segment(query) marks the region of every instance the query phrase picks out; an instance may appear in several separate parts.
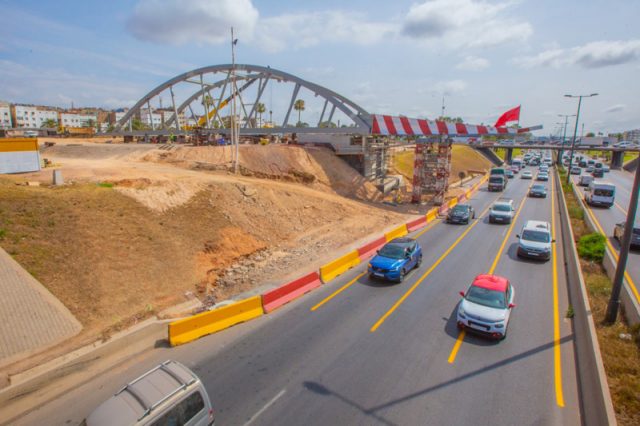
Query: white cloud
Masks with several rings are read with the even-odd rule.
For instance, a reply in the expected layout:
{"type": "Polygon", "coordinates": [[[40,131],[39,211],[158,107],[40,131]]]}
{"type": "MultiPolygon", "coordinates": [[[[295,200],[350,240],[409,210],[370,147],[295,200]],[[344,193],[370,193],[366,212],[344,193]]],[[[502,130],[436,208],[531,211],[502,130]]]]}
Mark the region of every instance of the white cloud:
{"type": "Polygon", "coordinates": [[[604,112],[609,113],[619,112],[624,110],[626,107],[626,105],[624,104],[615,104],[617,105],[613,105],[608,108],[605,109],[604,112]]]}
{"type": "Polygon", "coordinates": [[[640,59],[640,40],[636,39],[635,40],[619,41],[597,41],[588,43],[584,45],[566,49],[561,48],[544,51],[534,56],[516,58],[515,63],[525,68],[542,67],[551,67],[558,68],[577,65],[586,68],[598,68],[629,63],[640,59]]]}
{"type": "Polygon", "coordinates": [[[304,48],[314,46],[326,42],[346,42],[361,45],[366,45],[375,43],[395,32],[395,27],[392,23],[376,22],[369,22],[360,14],[338,11],[331,11],[280,15],[260,20],[257,30],[256,43],[268,51],[273,52],[284,50],[288,48],[304,48]]]}
{"type": "Polygon", "coordinates": [[[533,31],[529,23],[512,18],[505,13],[506,9],[513,5],[513,2],[504,2],[492,3],[475,0],[429,0],[422,3],[412,5],[403,22],[402,33],[411,38],[455,48],[493,46],[511,42],[523,41],[529,38],[533,31]]]}
{"type": "Polygon", "coordinates": [[[464,60],[456,65],[456,69],[472,71],[478,71],[489,67],[489,62],[487,59],[470,55],[465,57],[464,60]]]}
{"type": "Polygon", "coordinates": [[[189,42],[215,44],[230,40],[230,26],[234,27],[240,37],[251,37],[259,17],[259,13],[250,0],[139,0],[132,15],[127,22],[127,29],[137,38],[148,41],[177,45],[185,44],[189,42]]]}
{"type": "Polygon", "coordinates": [[[454,94],[459,93],[465,90],[467,86],[466,82],[462,80],[451,80],[447,81],[442,81],[435,83],[429,91],[430,93],[440,95],[440,94],[448,96],[454,94]]]}

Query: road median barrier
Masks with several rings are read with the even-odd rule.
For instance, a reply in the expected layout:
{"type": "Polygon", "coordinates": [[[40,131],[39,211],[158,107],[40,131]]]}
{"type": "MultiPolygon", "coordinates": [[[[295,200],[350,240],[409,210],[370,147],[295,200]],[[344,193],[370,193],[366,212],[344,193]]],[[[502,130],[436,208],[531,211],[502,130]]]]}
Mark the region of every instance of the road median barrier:
{"type": "Polygon", "coordinates": [[[422,217],[406,223],[406,225],[408,232],[412,232],[423,227],[427,225],[427,220],[426,216],[422,216],[422,217]]]}
{"type": "Polygon", "coordinates": [[[457,197],[457,202],[460,203],[466,200],[467,198],[467,194],[465,193],[462,194],[457,197]]]}
{"type": "Polygon", "coordinates": [[[317,272],[313,272],[302,277],[263,294],[262,297],[262,303],[265,313],[269,313],[289,302],[322,285],[319,274],[317,272]]]}
{"type": "Polygon", "coordinates": [[[429,223],[437,218],[439,210],[437,209],[439,208],[433,208],[427,212],[426,217],[427,223],[429,223]]]}
{"type": "Polygon", "coordinates": [[[358,254],[361,261],[363,261],[375,254],[375,252],[387,242],[386,237],[383,236],[357,249],[358,254]]]}
{"type": "Polygon", "coordinates": [[[408,234],[407,224],[402,224],[404,225],[399,226],[391,231],[386,233],[385,237],[387,241],[388,242],[396,238],[404,236],[408,234]]]}
{"type": "Polygon", "coordinates": [[[262,303],[261,296],[256,296],[210,311],[201,313],[188,318],[183,319],[169,323],[169,339],[171,346],[175,346],[187,343],[203,336],[217,332],[235,325],[255,318],[264,314],[262,303]]]}
{"type": "Polygon", "coordinates": [[[603,361],[601,355],[592,311],[590,306],[587,289],[583,277],[567,206],[560,177],[556,170],[556,177],[555,182],[560,210],[560,221],[563,252],[566,265],[565,270],[569,293],[569,298],[575,312],[572,322],[575,338],[574,345],[575,349],[579,390],[581,402],[581,414],[585,425],[616,425],[616,419],[603,361]]]}
{"type": "Polygon", "coordinates": [[[320,271],[320,275],[322,282],[326,283],[360,263],[359,251],[355,250],[344,255],[325,265],[321,266],[320,271]]]}

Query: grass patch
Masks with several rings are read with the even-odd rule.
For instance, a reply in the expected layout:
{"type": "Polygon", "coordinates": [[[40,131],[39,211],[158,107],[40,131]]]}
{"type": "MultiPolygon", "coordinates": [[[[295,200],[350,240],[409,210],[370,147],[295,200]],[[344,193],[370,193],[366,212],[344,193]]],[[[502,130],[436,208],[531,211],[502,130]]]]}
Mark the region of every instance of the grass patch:
{"type": "Polygon", "coordinates": [[[606,237],[599,233],[593,233],[582,236],[579,240],[577,248],[579,256],[584,259],[598,262],[602,262],[605,252],[606,237]]]}
{"type": "Polygon", "coordinates": [[[6,230],[4,229],[0,229],[0,240],[3,240],[5,238],[6,234],[6,230]]]}
{"type": "Polygon", "coordinates": [[[110,182],[101,182],[97,184],[98,187],[105,188],[113,188],[114,184],[110,182]]]}
{"type": "Polygon", "coordinates": [[[632,153],[626,152],[628,153],[625,153],[623,158],[623,162],[626,162],[631,160],[637,158],[639,154],[637,153],[632,153]]]}
{"type": "MultiPolygon", "coordinates": [[[[583,259],[580,262],[589,298],[591,310],[596,326],[596,331],[618,424],[622,426],[640,425],[640,330],[639,326],[631,327],[621,314],[621,320],[611,325],[604,323],[605,315],[611,291],[611,281],[604,270],[601,261],[583,259]],[[631,335],[631,340],[621,339],[620,335],[631,335]]],[[[571,223],[575,238],[579,240],[578,247],[580,253],[580,245],[590,253],[599,251],[601,245],[604,254],[604,237],[600,234],[591,234],[584,220],[584,214],[570,213],[574,209],[582,210],[572,190],[571,184],[565,184],[563,179],[563,188],[570,216],[571,223]]],[[[560,175],[566,177],[566,171],[560,169],[560,175]]],[[[567,318],[573,309],[571,305],[567,311],[567,318]]]]}

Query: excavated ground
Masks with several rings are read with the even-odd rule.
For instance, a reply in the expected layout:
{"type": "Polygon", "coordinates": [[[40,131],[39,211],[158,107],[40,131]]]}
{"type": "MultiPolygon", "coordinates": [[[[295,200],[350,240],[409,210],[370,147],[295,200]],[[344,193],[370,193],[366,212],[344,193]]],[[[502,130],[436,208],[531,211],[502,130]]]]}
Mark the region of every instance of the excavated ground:
{"type": "MultiPolygon", "coordinates": [[[[326,149],[282,145],[240,146],[240,175],[229,173],[232,152],[230,147],[155,146],[51,139],[56,145],[42,149],[42,156],[62,171],[66,186],[50,187],[52,169],[0,179],[0,245],[62,301],[85,327],[78,337],[31,360],[37,363],[125,327],[166,308],[196,297],[210,305],[262,284],[277,284],[313,269],[334,257],[355,241],[424,212],[425,206],[402,205],[394,208],[382,203],[382,193],[344,162],[326,149]],[[41,186],[25,186],[26,182],[38,182],[41,186]]],[[[472,169],[482,170],[487,165],[473,162],[472,169]]]]}

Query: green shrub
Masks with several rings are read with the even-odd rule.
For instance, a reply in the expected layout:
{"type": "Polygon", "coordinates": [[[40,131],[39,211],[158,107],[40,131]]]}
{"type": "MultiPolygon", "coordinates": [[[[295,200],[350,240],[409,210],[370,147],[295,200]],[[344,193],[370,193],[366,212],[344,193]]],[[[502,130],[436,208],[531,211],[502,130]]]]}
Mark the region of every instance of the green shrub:
{"type": "Polygon", "coordinates": [[[584,213],[583,209],[579,206],[568,206],[568,210],[570,218],[582,220],[584,219],[584,213]]]}
{"type": "Polygon", "coordinates": [[[582,236],[578,242],[578,252],[581,257],[587,260],[601,262],[605,253],[605,247],[606,237],[599,233],[593,233],[582,236]]]}
{"type": "Polygon", "coordinates": [[[98,186],[104,188],[112,188],[114,186],[113,183],[107,182],[102,182],[98,183],[98,186]]]}
{"type": "Polygon", "coordinates": [[[0,240],[3,240],[6,235],[6,230],[0,228],[0,240]]]}

